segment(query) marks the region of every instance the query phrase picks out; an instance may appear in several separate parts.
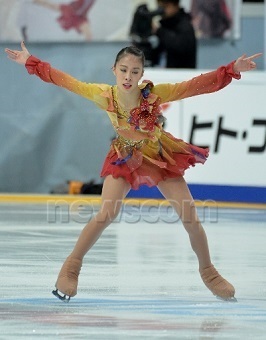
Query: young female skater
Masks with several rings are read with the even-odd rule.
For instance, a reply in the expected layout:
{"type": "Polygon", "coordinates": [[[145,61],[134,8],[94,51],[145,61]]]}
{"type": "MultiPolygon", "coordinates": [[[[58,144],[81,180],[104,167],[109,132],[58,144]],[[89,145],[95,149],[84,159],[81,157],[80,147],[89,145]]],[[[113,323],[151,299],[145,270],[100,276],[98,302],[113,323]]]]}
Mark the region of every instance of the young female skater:
{"type": "Polygon", "coordinates": [[[57,20],[61,27],[65,30],[76,29],[77,32],[83,34],[83,35],[87,41],[91,41],[92,37],[90,25],[87,15],[89,11],[94,4],[95,0],[75,0],[69,3],[59,4],[55,4],[50,1],[44,0],[33,0],[34,3],[41,5],[52,10],[60,12],[60,15],[57,20]]]}
{"type": "Polygon", "coordinates": [[[200,75],[190,80],[174,84],[161,84],[155,85],[150,81],[139,82],[143,75],[144,56],[142,51],[133,46],[125,47],[117,54],[113,68],[113,72],[116,78],[116,86],[81,82],[67,74],[53,68],[47,63],[31,55],[22,42],[20,50],[5,50],[9,58],[17,63],[25,65],[29,74],[34,74],[44,81],[63,87],[94,102],[98,106],[106,111],[117,134],[117,138],[113,142],[105,160],[101,174],[105,178],[102,193],[102,202],[100,210],[97,214],[84,228],[79,237],[73,250],[64,263],[58,276],[53,293],[59,298],[67,301],[77,293],[78,278],[83,258],[98,239],[103,231],[115,218],[119,212],[123,200],[131,188],[136,189],[141,185],[157,186],[166,199],[170,202],[182,221],[185,228],[188,233],[192,248],[196,254],[199,264],[199,271],[203,281],[213,294],[225,300],[234,299],[235,288],[218,273],[211,261],[206,234],[198,218],[193,200],[183,176],[185,170],[197,163],[204,163],[208,155],[208,150],[197,147],[174,137],[162,129],[163,117],[160,111],[160,104],[202,94],[218,91],[228,85],[233,78],[240,79],[240,72],[254,69],[256,65],[253,60],[262,54],[256,54],[250,57],[242,56],[226,66],[221,66],[217,70],[200,75]]]}

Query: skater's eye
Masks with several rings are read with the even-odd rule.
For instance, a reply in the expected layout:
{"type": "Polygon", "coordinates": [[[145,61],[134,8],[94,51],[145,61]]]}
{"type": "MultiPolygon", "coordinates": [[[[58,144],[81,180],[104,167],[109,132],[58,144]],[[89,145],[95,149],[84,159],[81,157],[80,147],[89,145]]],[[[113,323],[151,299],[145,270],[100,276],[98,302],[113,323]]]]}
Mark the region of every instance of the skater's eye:
{"type": "MultiPolygon", "coordinates": [[[[138,75],[140,71],[138,70],[140,69],[136,69],[130,72],[133,73],[131,74],[138,75]]],[[[125,68],[121,68],[120,71],[123,73],[125,73],[129,71],[125,68]]]]}

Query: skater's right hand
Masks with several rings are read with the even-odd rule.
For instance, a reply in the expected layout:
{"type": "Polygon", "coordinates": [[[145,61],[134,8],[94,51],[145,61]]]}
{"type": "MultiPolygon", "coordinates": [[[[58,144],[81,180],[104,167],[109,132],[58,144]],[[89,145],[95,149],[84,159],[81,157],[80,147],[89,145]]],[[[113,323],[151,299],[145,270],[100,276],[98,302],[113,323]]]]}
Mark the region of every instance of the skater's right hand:
{"type": "Polygon", "coordinates": [[[18,63],[19,64],[25,65],[25,64],[27,60],[31,55],[25,46],[25,44],[23,41],[21,44],[21,51],[15,50],[13,50],[6,48],[5,51],[7,54],[8,58],[18,63]]]}

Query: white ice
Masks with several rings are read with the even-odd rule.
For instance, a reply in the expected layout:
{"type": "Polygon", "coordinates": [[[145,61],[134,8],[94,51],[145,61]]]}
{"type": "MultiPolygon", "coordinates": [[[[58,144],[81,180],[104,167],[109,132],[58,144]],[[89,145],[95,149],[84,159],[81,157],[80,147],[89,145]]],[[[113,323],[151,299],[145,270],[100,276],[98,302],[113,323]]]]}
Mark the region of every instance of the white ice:
{"type": "Polygon", "coordinates": [[[103,340],[154,339],[266,339],[266,253],[265,249],[266,231],[266,210],[224,209],[205,211],[198,209],[203,224],[208,236],[212,260],[219,272],[235,286],[238,303],[218,301],[203,284],[198,272],[197,260],[190,246],[188,237],[181,224],[169,211],[160,211],[145,209],[140,212],[128,209],[105,232],[85,258],[80,276],[78,295],[67,304],[60,301],[51,294],[59,270],[65,258],[69,254],[80,231],[90,214],[85,211],[77,216],[60,211],[54,216],[45,205],[30,205],[0,204],[0,281],[1,285],[0,306],[0,339],[99,339],[103,340]]]}

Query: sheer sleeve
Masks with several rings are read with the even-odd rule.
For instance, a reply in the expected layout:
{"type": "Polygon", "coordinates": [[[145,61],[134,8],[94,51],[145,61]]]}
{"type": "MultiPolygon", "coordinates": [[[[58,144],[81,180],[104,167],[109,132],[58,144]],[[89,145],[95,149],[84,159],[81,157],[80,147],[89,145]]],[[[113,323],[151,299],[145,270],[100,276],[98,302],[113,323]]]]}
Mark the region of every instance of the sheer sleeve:
{"type": "Polygon", "coordinates": [[[172,101],[179,100],[190,97],[203,94],[212,93],[220,90],[230,84],[233,78],[240,79],[241,77],[240,73],[235,73],[233,69],[234,62],[232,62],[226,66],[220,66],[217,70],[205,73],[193,78],[190,80],[179,83],[171,84],[159,84],[154,86],[153,92],[162,98],[162,102],[168,102],[172,101]]]}
{"type": "Polygon", "coordinates": [[[26,62],[25,66],[29,74],[38,76],[42,81],[49,83],[62,87],[72,92],[88,99],[92,101],[97,105],[104,109],[108,108],[108,100],[106,96],[102,96],[103,93],[109,90],[110,86],[106,84],[100,84],[88,83],[80,81],[76,79],[70,75],[52,67],[49,63],[41,61],[41,60],[31,55],[26,62]]]}

